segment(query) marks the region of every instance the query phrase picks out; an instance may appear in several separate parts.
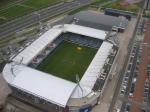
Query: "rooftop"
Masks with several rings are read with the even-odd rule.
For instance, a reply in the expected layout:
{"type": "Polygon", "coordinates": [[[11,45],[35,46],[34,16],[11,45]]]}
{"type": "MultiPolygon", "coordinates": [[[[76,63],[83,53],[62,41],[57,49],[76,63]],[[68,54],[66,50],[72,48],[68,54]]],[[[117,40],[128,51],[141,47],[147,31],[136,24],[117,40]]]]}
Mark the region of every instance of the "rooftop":
{"type": "Polygon", "coordinates": [[[103,72],[102,68],[107,61],[107,59],[112,50],[113,46],[111,43],[103,41],[103,42],[97,52],[89,66],[85,72],[79,83],[81,87],[75,83],[56,77],[51,74],[48,74],[31,68],[26,66],[31,60],[49,44],[62,33],[65,32],[70,32],[83,35],[88,36],[92,38],[97,38],[103,40],[105,40],[106,34],[104,31],[99,30],[82,26],[71,24],[72,25],[66,24],[64,25],[59,25],[54,27],[48,31],[40,37],[11,60],[15,61],[14,62],[6,64],[3,71],[3,76],[6,81],[11,85],[28,93],[32,94],[36,96],[44,99],[47,101],[51,102],[60,106],[65,107],[67,103],[69,98],[80,98],[85,97],[90,94],[94,93],[93,88],[96,81],[99,76],[103,72]],[[20,64],[20,60],[22,60],[22,64],[20,64]]]}
{"type": "Polygon", "coordinates": [[[124,18],[122,18],[106,15],[98,12],[92,11],[82,11],[74,15],[73,16],[74,21],[76,21],[76,24],[83,26],[91,27],[94,28],[103,30],[108,31],[110,31],[112,27],[116,27],[120,28],[125,29],[128,23],[128,20],[124,18]]]}
{"type": "Polygon", "coordinates": [[[19,62],[23,61],[21,62],[26,65],[30,63],[33,58],[40,52],[50,43],[60,35],[61,33],[66,32],[70,32],[82,35],[88,36],[93,38],[97,38],[103,40],[105,40],[106,36],[106,32],[104,31],[99,30],[95,29],[82,26],[71,24],[66,24],[63,26],[59,25],[54,27],[53,28],[49,30],[36,40],[30,45],[27,47],[22,51],[15,57],[11,60],[15,62],[19,62]]]}
{"type": "Polygon", "coordinates": [[[76,84],[72,82],[62,79],[46,73],[38,71],[34,69],[27,67],[23,65],[16,65],[15,63],[11,63],[6,65],[3,71],[3,75],[5,75],[4,77],[7,82],[13,86],[30,94],[32,94],[36,96],[45,100],[63,107],[65,107],[67,102],[69,99],[73,91],[76,86],[76,84]],[[11,69],[12,65],[13,66],[13,70],[15,76],[13,78],[12,74],[13,76],[11,69]]]}

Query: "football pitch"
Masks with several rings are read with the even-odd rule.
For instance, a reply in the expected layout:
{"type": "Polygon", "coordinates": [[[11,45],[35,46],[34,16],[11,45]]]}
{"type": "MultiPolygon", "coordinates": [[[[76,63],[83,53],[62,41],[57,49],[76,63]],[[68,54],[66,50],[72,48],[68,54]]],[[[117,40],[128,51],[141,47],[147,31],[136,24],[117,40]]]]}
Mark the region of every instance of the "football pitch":
{"type": "Polygon", "coordinates": [[[80,79],[81,79],[83,75],[90,63],[94,57],[97,51],[97,49],[92,48],[84,46],[81,46],[77,44],[71,43],[66,41],[62,41],[59,46],[50,54],[48,56],[37,68],[38,70],[49,73],[53,75],[70,81],[75,82],[76,82],[76,75],[78,75],[80,79]]]}

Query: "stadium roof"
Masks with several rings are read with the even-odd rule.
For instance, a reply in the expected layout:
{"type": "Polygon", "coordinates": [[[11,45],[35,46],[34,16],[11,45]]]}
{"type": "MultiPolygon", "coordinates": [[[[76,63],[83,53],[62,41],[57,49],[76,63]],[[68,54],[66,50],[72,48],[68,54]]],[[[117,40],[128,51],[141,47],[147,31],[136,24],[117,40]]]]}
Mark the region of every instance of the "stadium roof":
{"type": "Polygon", "coordinates": [[[62,30],[60,29],[52,29],[48,31],[46,33],[40,37],[30,45],[27,47],[22,51],[14,58],[12,59],[14,62],[18,62],[22,61],[22,63],[26,65],[27,64],[30,62],[31,62],[31,61],[37,54],[43,50],[46,46],[47,45],[51,42],[58,36],[62,33],[62,30]]]}
{"type": "Polygon", "coordinates": [[[106,32],[104,31],[99,30],[87,27],[71,24],[65,24],[64,26],[62,25],[55,26],[51,29],[49,30],[36,40],[30,45],[27,47],[22,51],[15,57],[12,60],[12,61],[17,62],[23,61],[21,63],[25,64],[25,65],[29,64],[34,57],[38,54],[50,43],[62,33],[65,32],[70,32],[82,35],[88,36],[93,38],[97,38],[103,40],[105,40],[106,36],[106,32]]]}
{"type": "Polygon", "coordinates": [[[103,43],[93,59],[86,71],[83,76],[79,83],[80,85],[81,86],[77,86],[71,97],[74,98],[80,98],[84,97],[88,95],[92,92],[93,87],[97,79],[101,73],[103,71],[101,71],[103,67],[103,66],[106,62],[106,58],[107,60],[109,53],[110,55],[110,50],[112,49],[113,45],[107,42],[103,42],[103,43]]]}
{"type": "Polygon", "coordinates": [[[77,25],[73,24],[69,25],[71,24],[66,24],[65,26],[65,30],[68,32],[70,32],[82,35],[88,36],[93,38],[97,38],[103,40],[105,40],[106,36],[106,32],[101,30],[98,30],[93,28],[77,25]]]}
{"type": "Polygon", "coordinates": [[[112,27],[116,27],[118,28],[125,29],[128,23],[128,20],[125,18],[121,18],[107,15],[93,11],[82,11],[74,15],[73,16],[73,17],[76,22],[76,24],[80,25],[94,28],[103,30],[108,31],[110,31],[112,27]]]}
{"type": "Polygon", "coordinates": [[[104,31],[98,30],[92,28],[71,24],[72,25],[67,24],[63,25],[59,25],[54,27],[48,31],[40,37],[16,56],[13,60],[14,62],[5,65],[3,72],[3,75],[5,79],[9,84],[26,92],[32,94],[45,100],[63,107],[65,107],[70,97],[73,98],[81,98],[86,96],[93,92],[93,88],[96,81],[102,71],[101,71],[108,57],[113,46],[113,44],[103,41],[103,42],[92,61],[83,76],[79,83],[81,85],[80,86],[75,83],[66,80],[53,76],[50,74],[46,73],[30,68],[26,66],[25,65],[29,63],[32,59],[50,43],[62,33],[65,32],[70,32],[88,36],[94,38],[105,40],[106,34],[104,31]],[[19,63],[22,58],[23,56],[23,59],[22,64],[19,63]],[[15,63],[18,62],[18,64],[15,63]]]}
{"type": "Polygon", "coordinates": [[[36,70],[22,65],[14,65],[14,63],[10,63],[5,66],[3,71],[3,75],[6,81],[13,86],[26,92],[34,95],[45,100],[63,107],[65,107],[73,91],[76,86],[76,84],[72,82],[62,79],[46,73],[39,71],[36,70]]]}
{"type": "Polygon", "coordinates": [[[14,62],[8,64],[4,67],[3,74],[4,79],[11,85],[28,93],[32,94],[45,100],[63,107],[65,107],[70,97],[73,98],[81,98],[87,96],[91,93],[93,93],[93,90],[92,90],[97,79],[102,71],[101,71],[108,57],[113,46],[113,44],[107,42],[103,42],[100,48],[97,52],[95,56],[87,69],[79,83],[81,85],[80,86],[75,83],[56,77],[50,74],[39,71],[14,62]]]}

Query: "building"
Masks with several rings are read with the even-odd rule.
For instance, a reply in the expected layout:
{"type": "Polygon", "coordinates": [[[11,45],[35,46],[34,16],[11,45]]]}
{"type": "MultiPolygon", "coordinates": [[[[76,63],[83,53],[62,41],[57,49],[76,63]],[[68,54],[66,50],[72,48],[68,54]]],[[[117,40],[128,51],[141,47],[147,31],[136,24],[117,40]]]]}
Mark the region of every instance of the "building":
{"type": "Polygon", "coordinates": [[[66,19],[68,19],[67,23],[72,23],[73,21],[77,24],[83,26],[91,27],[93,28],[102,30],[107,31],[116,30],[120,32],[123,32],[127,26],[128,24],[128,20],[126,18],[122,17],[118,17],[107,15],[94,11],[82,11],[78,13],[73,15],[68,18],[66,19]]]}
{"type": "MultiPolygon", "coordinates": [[[[79,21],[72,21],[72,24],[68,24],[58,25],[54,26],[46,32],[31,44],[27,47],[21,51],[15,56],[10,58],[10,62],[6,64],[4,68],[2,73],[4,78],[12,89],[13,91],[12,96],[14,96],[21,100],[21,101],[26,102],[36,108],[40,109],[44,111],[53,112],[88,112],[99,102],[103,95],[106,85],[112,74],[111,72],[113,64],[117,58],[118,48],[119,50],[118,44],[115,40],[117,35],[112,36],[110,32],[106,31],[90,26],[83,25],[81,20],[80,23],[81,15],[79,21]],[[47,58],[64,40],[69,42],[79,44],[77,45],[85,46],[96,49],[96,52],[92,59],[88,65],[82,77],[79,79],[78,75],[75,76],[75,82],[53,75],[54,74],[44,72],[37,69],[40,63],[43,63],[43,60],[47,58]]],[[[97,15],[95,12],[91,14],[97,15]]],[[[88,23],[90,24],[90,21],[86,21],[88,23]]],[[[85,16],[86,14],[88,13],[84,12],[85,16]]],[[[106,15],[103,19],[107,17],[106,15]]],[[[102,26],[105,27],[105,25],[102,26]]]]}
{"type": "Polygon", "coordinates": [[[105,14],[107,15],[116,16],[117,17],[122,16],[129,20],[132,18],[133,14],[132,12],[125,11],[116,9],[108,8],[105,9],[105,14]]]}

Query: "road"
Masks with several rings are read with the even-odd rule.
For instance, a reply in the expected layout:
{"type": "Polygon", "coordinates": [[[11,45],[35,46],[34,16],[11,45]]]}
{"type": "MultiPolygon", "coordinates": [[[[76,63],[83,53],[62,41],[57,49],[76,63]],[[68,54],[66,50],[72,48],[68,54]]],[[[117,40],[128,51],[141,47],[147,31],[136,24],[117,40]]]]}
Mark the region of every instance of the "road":
{"type": "Polygon", "coordinates": [[[8,86],[8,85],[4,79],[1,73],[0,74],[0,86],[1,84],[0,93],[0,109],[1,107],[5,102],[5,100],[8,95],[9,93],[10,95],[11,91],[9,87],[8,86]]]}
{"type": "MultiPolygon", "coordinates": [[[[139,45],[138,44],[136,50],[135,55],[131,69],[130,76],[130,78],[128,79],[130,79],[127,86],[127,90],[125,94],[125,97],[128,97],[129,95],[132,83],[132,80],[134,72],[136,65],[137,58],[139,49],[139,45]]],[[[136,35],[138,26],[140,25],[140,21],[141,21],[145,6],[146,0],[143,6],[143,10],[142,8],[141,11],[139,14],[138,20],[136,26],[136,28],[133,35],[133,39],[136,35]]],[[[123,112],[123,111],[125,107],[127,102],[125,101],[124,100],[121,108],[121,112],[123,112]]],[[[133,41],[130,45],[132,46],[134,42],[134,39],[133,41]]]]}
{"type": "MultiPolygon", "coordinates": [[[[134,58],[132,64],[131,69],[129,75],[129,79],[126,90],[124,97],[127,98],[129,95],[132,84],[132,80],[134,75],[135,67],[136,69],[136,64],[138,56],[139,49],[139,45],[137,45],[134,58]]],[[[125,101],[124,100],[120,111],[123,112],[127,102],[125,101]]]]}
{"type": "MultiPolygon", "coordinates": [[[[126,59],[125,60],[122,68],[119,74],[119,76],[116,87],[115,86],[115,90],[113,98],[109,108],[109,111],[107,112],[113,112],[113,111],[115,107],[115,105],[119,95],[119,93],[121,86],[124,75],[122,74],[125,74],[126,68],[128,63],[129,57],[129,53],[127,56],[126,54],[126,59]]],[[[125,52],[125,48],[123,51],[125,52]]],[[[131,39],[130,38],[130,40],[131,40],[131,39]]],[[[121,111],[120,110],[120,112],[121,112],[121,111]]]]}
{"type": "Polygon", "coordinates": [[[38,23],[39,20],[41,20],[61,14],[72,9],[78,8],[79,7],[83,5],[89,4],[93,1],[91,0],[75,0],[72,2],[64,3],[54,6],[50,7],[37,11],[35,11],[39,14],[35,14],[35,12],[29,14],[21,17],[19,17],[13,20],[8,22],[5,24],[1,26],[0,27],[0,38],[1,38],[12,33],[22,29],[32,24],[37,23],[38,23]]]}
{"type": "MultiPolygon", "coordinates": [[[[145,3],[146,3],[145,1],[143,8],[143,9],[141,9],[137,18],[138,18],[137,21],[134,32],[132,36],[132,38],[129,44],[128,48],[129,50],[128,51],[128,55],[126,59],[127,60],[122,70],[121,74],[124,74],[125,72],[125,67],[126,67],[128,63],[127,63],[129,59],[129,54],[130,56],[131,49],[133,46],[133,44],[135,41],[136,34],[138,26],[142,17],[143,12],[144,8],[145,8],[145,3]]],[[[121,85],[123,77],[123,75],[120,75],[120,76],[117,83],[117,87],[116,87],[114,95],[112,100],[111,105],[109,109],[109,112],[113,112],[113,108],[114,108],[119,95],[119,92],[121,85]]],[[[129,94],[130,89],[128,88],[131,88],[131,81],[133,80],[130,79],[127,89],[127,93],[126,91],[125,96],[128,96],[129,94]]],[[[123,102],[122,109],[121,107],[121,112],[123,112],[123,110],[125,106],[126,102],[123,102]]],[[[134,71],[135,65],[133,65],[131,69],[132,69],[132,73],[134,71]]],[[[137,57],[135,57],[134,61],[135,61],[137,57]]]]}

